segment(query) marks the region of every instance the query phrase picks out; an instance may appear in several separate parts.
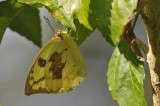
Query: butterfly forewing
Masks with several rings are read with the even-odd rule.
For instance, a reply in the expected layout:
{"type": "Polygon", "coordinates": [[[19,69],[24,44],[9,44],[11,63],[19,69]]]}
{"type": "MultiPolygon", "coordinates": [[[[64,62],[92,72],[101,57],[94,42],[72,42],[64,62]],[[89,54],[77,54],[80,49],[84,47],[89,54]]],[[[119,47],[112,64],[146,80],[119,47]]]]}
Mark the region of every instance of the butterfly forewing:
{"type": "Polygon", "coordinates": [[[63,93],[64,90],[68,92],[68,91],[72,90],[77,86],[85,79],[86,75],[86,68],[84,59],[78,47],[72,38],[67,34],[63,32],[60,32],[63,39],[59,38],[61,37],[55,38],[53,38],[41,51],[34,62],[29,73],[26,83],[25,92],[26,96],[27,95],[38,93],[63,93]]]}

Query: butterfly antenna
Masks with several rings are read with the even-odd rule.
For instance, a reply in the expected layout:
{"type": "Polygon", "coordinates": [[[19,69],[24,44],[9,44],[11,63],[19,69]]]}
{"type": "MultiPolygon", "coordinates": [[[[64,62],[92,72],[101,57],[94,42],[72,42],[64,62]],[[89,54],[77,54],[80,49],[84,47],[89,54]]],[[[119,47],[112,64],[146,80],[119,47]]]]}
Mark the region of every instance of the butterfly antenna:
{"type": "Polygon", "coordinates": [[[56,33],[51,25],[50,21],[49,20],[49,19],[44,16],[45,19],[49,26],[52,30],[55,34],[56,33]]]}

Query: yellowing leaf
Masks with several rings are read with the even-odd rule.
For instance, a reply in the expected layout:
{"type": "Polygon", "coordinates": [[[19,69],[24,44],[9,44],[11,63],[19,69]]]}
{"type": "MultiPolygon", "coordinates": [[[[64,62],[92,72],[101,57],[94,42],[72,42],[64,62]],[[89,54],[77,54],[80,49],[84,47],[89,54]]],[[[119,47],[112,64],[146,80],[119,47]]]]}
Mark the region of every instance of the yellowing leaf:
{"type": "Polygon", "coordinates": [[[74,41],[69,35],[64,32],[58,30],[57,35],[59,37],[55,38],[54,38],[50,41],[48,43],[42,50],[37,57],[35,61],[32,66],[26,82],[25,93],[27,95],[38,93],[62,93],[65,91],[69,92],[68,91],[72,90],[82,82],[85,78],[87,73],[86,68],[85,62],[83,57],[78,47],[74,41]]]}

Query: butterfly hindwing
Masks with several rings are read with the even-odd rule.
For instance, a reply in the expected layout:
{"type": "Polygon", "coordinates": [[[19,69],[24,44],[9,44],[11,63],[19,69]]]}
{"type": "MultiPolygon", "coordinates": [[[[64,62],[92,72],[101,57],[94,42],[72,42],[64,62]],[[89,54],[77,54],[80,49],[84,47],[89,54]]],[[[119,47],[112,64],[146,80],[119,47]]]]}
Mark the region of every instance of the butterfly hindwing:
{"type": "Polygon", "coordinates": [[[25,92],[26,96],[27,95],[38,93],[63,93],[64,90],[68,92],[68,91],[72,90],[77,86],[85,79],[86,75],[86,68],[84,59],[77,45],[74,41],[69,35],[64,32],[60,32],[61,36],[62,37],[54,38],[41,50],[41,51],[34,62],[29,73],[26,83],[25,92]]]}

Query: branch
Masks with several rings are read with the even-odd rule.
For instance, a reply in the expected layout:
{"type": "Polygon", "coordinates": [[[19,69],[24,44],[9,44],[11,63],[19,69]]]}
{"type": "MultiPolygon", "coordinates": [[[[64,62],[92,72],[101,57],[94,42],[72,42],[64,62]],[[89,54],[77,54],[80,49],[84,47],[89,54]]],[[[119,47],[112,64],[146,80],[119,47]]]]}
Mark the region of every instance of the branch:
{"type": "Polygon", "coordinates": [[[136,37],[135,40],[136,43],[139,49],[140,48],[144,53],[146,57],[147,55],[147,54],[149,50],[149,49],[140,39],[136,37]]]}
{"type": "Polygon", "coordinates": [[[138,18],[139,12],[135,11],[129,19],[124,27],[123,33],[121,37],[120,38],[125,41],[129,43],[131,47],[133,52],[138,56],[136,57],[141,57],[137,52],[133,44],[134,40],[135,41],[138,47],[139,48],[143,51],[146,56],[147,56],[147,54],[149,50],[149,49],[141,40],[137,38],[133,31],[138,18]],[[132,28],[131,26],[131,22],[133,19],[134,18],[135,18],[132,28]]]}

